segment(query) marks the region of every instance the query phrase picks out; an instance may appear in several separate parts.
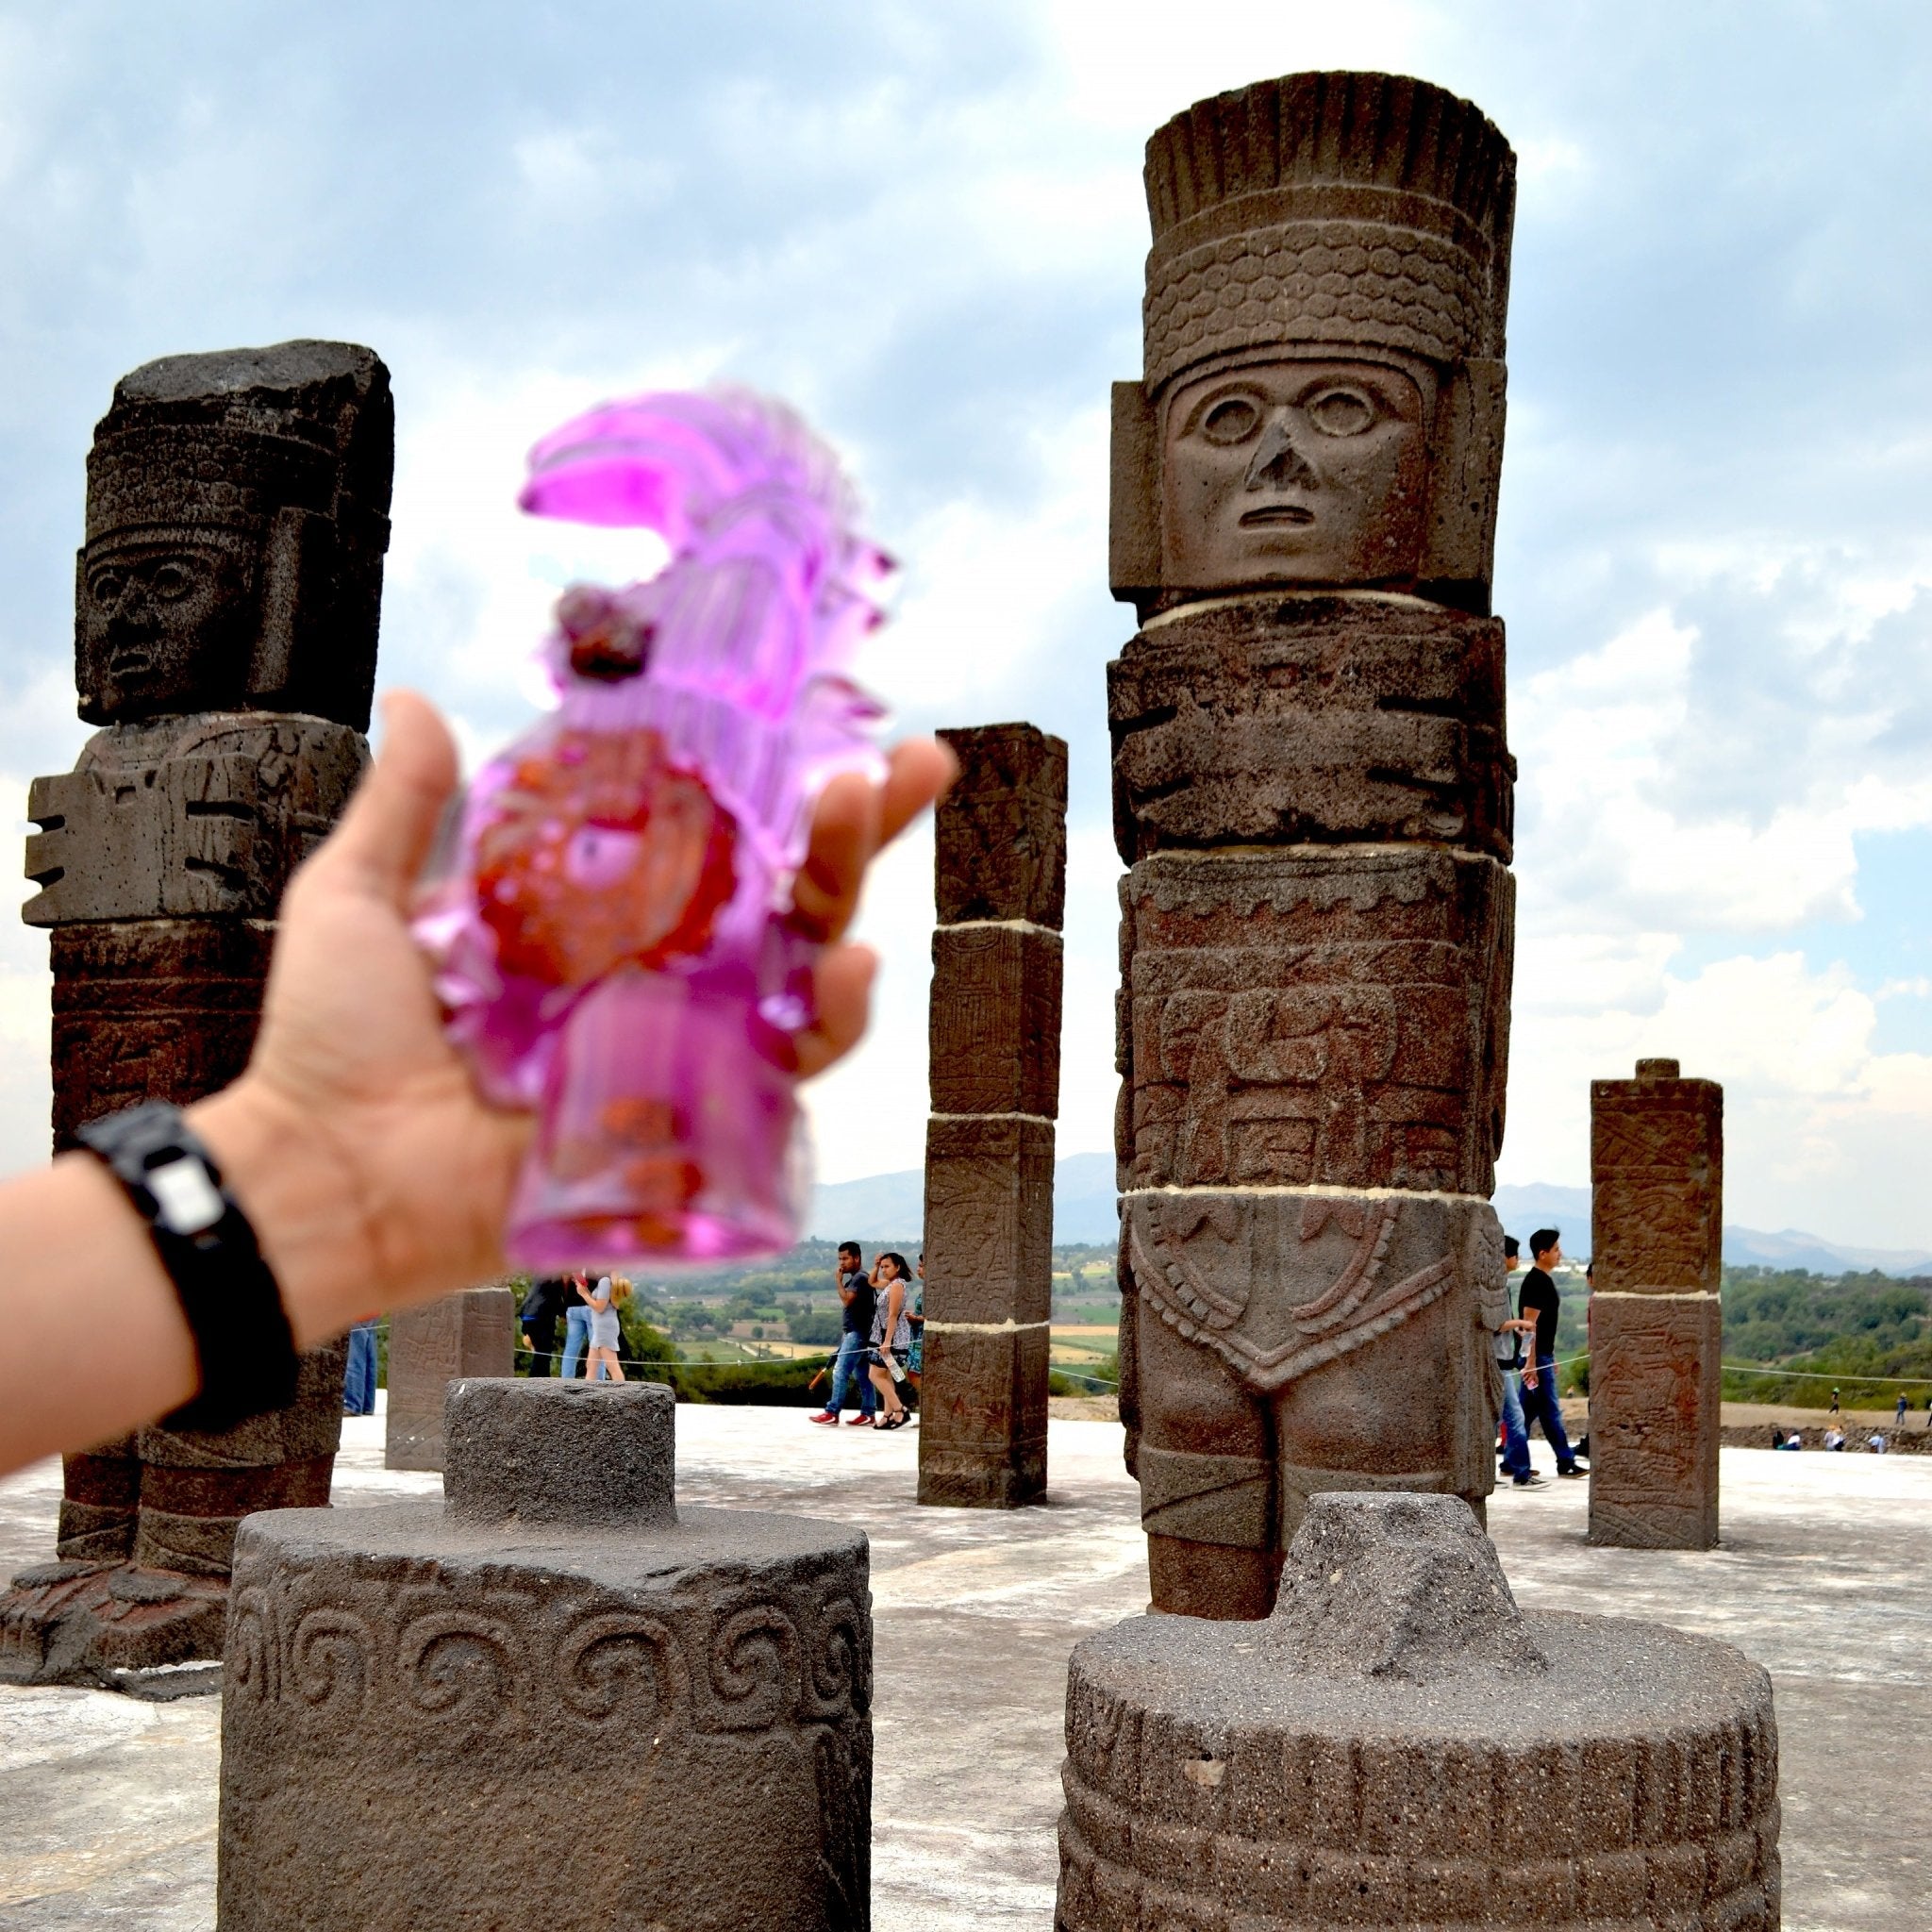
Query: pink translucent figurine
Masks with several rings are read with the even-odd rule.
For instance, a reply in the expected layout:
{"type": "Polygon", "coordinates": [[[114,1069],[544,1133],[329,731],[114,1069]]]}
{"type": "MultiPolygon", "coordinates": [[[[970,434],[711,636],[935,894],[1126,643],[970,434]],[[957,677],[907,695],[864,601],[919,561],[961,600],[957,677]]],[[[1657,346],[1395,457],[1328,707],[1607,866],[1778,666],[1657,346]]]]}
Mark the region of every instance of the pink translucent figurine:
{"type": "Polygon", "coordinates": [[[743,391],[652,394],[591,410],[537,444],[520,505],[534,514],[661,531],[674,555],[658,577],[616,591],[575,585],[560,598],[546,650],[559,706],[484,767],[470,785],[419,906],[414,929],[434,961],[448,1024],[489,1098],[539,1111],[540,1127],[516,1191],[506,1243],[511,1262],[539,1271],[631,1259],[705,1261],[779,1250],[798,1238],[808,1172],[788,1036],[808,1021],[815,947],[784,925],[816,795],[836,771],[884,769],[869,734],[880,711],[844,675],[858,639],[882,619],[869,593],[891,567],[855,530],[855,501],[834,458],[787,408],[743,391]]]}

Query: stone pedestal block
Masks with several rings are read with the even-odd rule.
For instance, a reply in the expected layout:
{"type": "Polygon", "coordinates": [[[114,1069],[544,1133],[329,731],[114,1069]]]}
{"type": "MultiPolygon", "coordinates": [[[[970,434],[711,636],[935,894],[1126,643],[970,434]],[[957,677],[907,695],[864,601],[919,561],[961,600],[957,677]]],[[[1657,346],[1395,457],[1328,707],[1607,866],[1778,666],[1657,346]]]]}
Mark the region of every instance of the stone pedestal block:
{"type": "Polygon", "coordinates": [[[1050,1122],[1057,1113],[1060,1068],[1059,1024],[1062,1000],[1062,943],[1058,933],[1015,925],[972,924],[940,928],[934,933],[929,1037],[932,1111],[937,1115],[1024,1115],[1050,1122]]]}
{"type": "Polygon", "coordinates": [[[937,917],[941,925],[982,921],[1019,921],[1058,931],[1063,921],[1066,855],[1067,756],[1065,742],[1024,723],[942,730],[938,734],[960,759],[960,774],[937,809],[935,821],[937,917]]]}
{"type": "Polygon", "coordinates": [[[466,1291],[391,1315],[389,1335],[385,1463],[389,1469],[440,1471],[444,1467],[445,1394],[451,1381],[467,1377],[509,1377],[515,1373],[515,1301],[508,1288],[488,1287],[466,1291]]]}
{"type": "Polygon", "coordinates": [[[1709,1549],[1719,1541],[1722,1356],[1722,1308],[1718,1293],[1655,1295],[1598,1291],[1591,1302],[1591,1466],[1589,1540],[1593,1543],[1641,1548],[1709,1549]]]}
{"type": "Polygon", "coordinates": [[[1505,747],[1503,625],[1395,597],[1278,596],[1226,599],[1181,610],[1132,640],[1108,670],[1116,842],[1126,864],[1166,850],[1252,844],[1425,841],[1510,859],[1514,763],[1505,747]]]}
{"type": "Polygon", "coordinates": [[[1129,1186],[1326,1185],[1490,1194],[1503,1131],[1514,891],[1510,874],[1494,860],[1435,849],[1378,849],[1317,854],[1158,857],[1137,863],[1121,885],[1129,1186]]]}
{"type": "Polygon", "coordinates": [[[1050,1330],[1045,1320],[1023,1327],[957,1327],[929,1318],[926,1329],[917,1499],[922,1503],[953,1507],[1010,1507],[1039,1498],[1046,1487],[1050,1330]]]}
{"type": "Polygon", "coordinates": [[[1639,1060],[1634,1079],[1591,1082],[1593,1293],[1591,1307],[1591,1541],[1632,1547],[1710,1548],[1718,1543],[1722,1363],[1721,1250],[1723,1091],[1715,1082],[1682,1078],[1675,1059],[1639,1060]]]}
{"type": "Polygon", "coordinates": [[[924,1302],[929,1321],[949,1324],[1044,1323],[1050,1315],[1054,1134],[1051,1123],[1015,1117],[953,1118],[934,1116],[927,1128],[924,1236],[928,1270],[924,1302]]]}
{"type": "Polygon", "coordinates": [[[559,1931],[658,1924],[718,1932],[768,1924],[836,1932],[869,1925],[871,1634],[866,1542],[861,1533],[792,1516],[674,1507],[670,1492],[673,1398],[662,1386],[509,1381],[458,1382],[450,1391],[446,1502],[418,1501],[351,1511],[287,1511],[253,1519],[238,1544],[224,1698],[218,1922],[224,1932],[469,1932],[479,1925],[559,1931]]]}
{"type": "Polygon", "coordinates": [[[1444,1498],[1323,1496],[1295,1543],[1274,1616],[1259,1624],[1158,1616],[1132,1620],[1077,1645],[1070,1666],[1058,1932],[1139,1932],[1157,1925],[1295,1932],[1374,1926],[1719,1927],[1773,1932],[1779,1923],[1777,1750],[1770,1679],[1731,1646],[1632,1620],[1518,1611],[1489,1543],[1462,1505],[1444,1498]]]}

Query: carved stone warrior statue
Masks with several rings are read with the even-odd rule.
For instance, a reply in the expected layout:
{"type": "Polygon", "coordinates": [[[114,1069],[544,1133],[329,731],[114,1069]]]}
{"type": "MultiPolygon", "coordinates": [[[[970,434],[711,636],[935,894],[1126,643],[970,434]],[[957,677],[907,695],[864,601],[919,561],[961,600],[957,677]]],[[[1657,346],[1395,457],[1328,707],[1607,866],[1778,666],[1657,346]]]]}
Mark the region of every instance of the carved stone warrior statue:
{"type": "MultiPolygon", "coordinates": [[[[371,351],[348,344],[299,341],[269,348],[164,358],[121,380],[89,455],[86,540],[77,560],[75,645],[80,716],[100,725],[73,773],[33,781],[26,871],[42,889],[23,916],[52,930],[54,1146],[61,1152],[86,1122],[148,1097],[188,1103],[222,1087],[242,1070],[255,1032],[279,896],[290,874],[343,807],[364,765],[392,463],[393,416],[387,370],[371,351]]],[[[341,1348],[308,1357],[295,1407],[215,1434],[159,1425],[67,1460],[57,1563],[25,1573],[0,1603],[0,1676],[89,1681],[221,1652],[234,1528],[249,1510],[325,1502],[341,1427],[341,1348]]]]}
{"type": "Polygon", "coordinates": [[[1117,841],[1124,859],[1117,1152],[1123,1198],[1122,1408],[1141,1498],[1157,1608],[1249,1620],[1269,1614],[1284,1549],[1316,1491],[1448,1491],[1480,1505],[1493,1482],[1493,1327],[1506,1311],[1500,1229],[1488,1202],[1503,1124],[1512,923],[1510,759],[1504,741],[1503,628],[1488,613],[1504,407],[1504,330],[1515,159],[1480,110],[1425,83],[1369,74],[1291,75],[1195,104],[1149,142],[1144,380],[1115,386],[1111,578],[1143,625],[1108,671],[1117,841]]]}

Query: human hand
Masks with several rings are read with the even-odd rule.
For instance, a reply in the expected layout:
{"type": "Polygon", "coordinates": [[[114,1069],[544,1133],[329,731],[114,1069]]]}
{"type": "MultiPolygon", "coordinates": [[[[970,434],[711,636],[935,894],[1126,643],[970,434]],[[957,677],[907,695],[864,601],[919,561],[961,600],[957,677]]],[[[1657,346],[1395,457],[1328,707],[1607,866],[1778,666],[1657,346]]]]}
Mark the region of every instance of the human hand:
{"type": "MultiPolygon", "coordinates": [[[[337,1331],[375,1298],[386,1307],[420,1300],[503,1273],[501,1231],[513,1182],[532,1129],[531,1117],[487,1107],[444,1033],[429,969],[407,924],[413,889],[458,777],[457,752],[445,724],[424,698],[398,691],[385,704],[386,743],[335,831],[293,878],[285,895],[258,1045],[242,1078],[196,1115],[262,1238],[304,1344],[337,1331]]],[[[897,746],[882,786],[847,774],[825,788],[795,889],[794,924],[824,948],[815,971],[816,1020],[793,1041],[796,1073],[813,1075],[850,1051],[864,1032],[876,960],[869,949],[843,941],[871,858],[944,790],[958,767],[949,751],[927,740],[897,746]]]]}

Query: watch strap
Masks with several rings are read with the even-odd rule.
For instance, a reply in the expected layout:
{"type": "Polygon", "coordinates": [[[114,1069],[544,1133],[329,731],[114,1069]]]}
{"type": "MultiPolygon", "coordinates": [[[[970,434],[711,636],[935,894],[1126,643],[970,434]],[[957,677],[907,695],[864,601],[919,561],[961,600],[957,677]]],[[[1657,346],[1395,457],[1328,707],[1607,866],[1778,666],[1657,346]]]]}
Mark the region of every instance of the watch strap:
{"type": "Polygon", "coordinates": [[[300,1363],[279,1289],[246,1215],[226,1190],[212,1155],[172,1103],[147,1102],[78,1128],[78,1141],[114,1173],[142,1220],[174,1287],[192,1336],[201,1374],[198,1396],[168,1418],[171,1425],[223,1430],[253,1415],[289,1407],[294,1398],[300,1363]]]}

